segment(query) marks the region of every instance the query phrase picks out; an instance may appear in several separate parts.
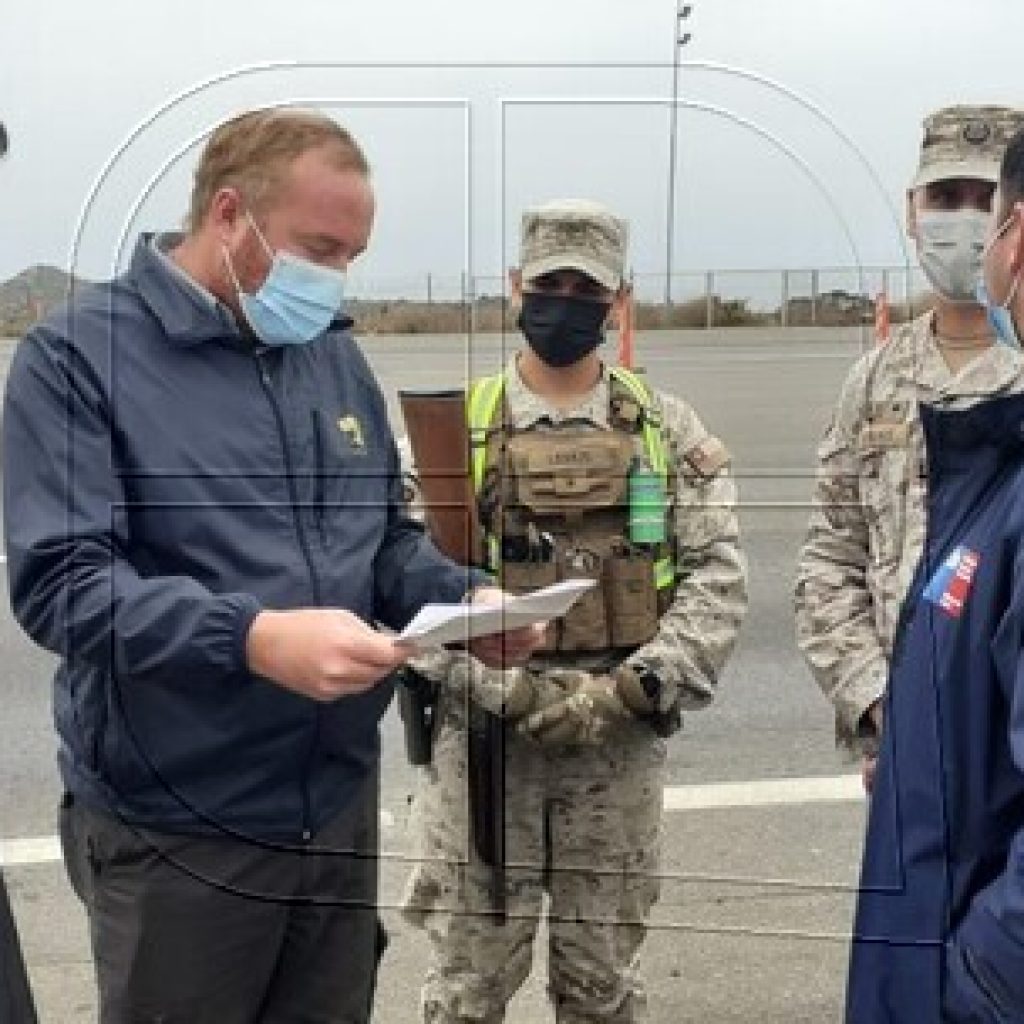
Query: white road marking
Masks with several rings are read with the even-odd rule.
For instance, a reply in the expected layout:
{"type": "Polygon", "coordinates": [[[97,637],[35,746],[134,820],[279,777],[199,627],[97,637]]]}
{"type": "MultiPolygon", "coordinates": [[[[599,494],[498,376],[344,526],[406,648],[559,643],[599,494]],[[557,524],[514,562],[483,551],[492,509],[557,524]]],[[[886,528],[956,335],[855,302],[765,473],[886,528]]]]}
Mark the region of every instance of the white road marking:
{"type": "MultiPolygon", "coordinates": [[[[757,780],[742,782],[665,787],[664,806],[667,812],[701,811],[834,802],[860,802],[865,799],[859,774],[834,776],[757,780]]],[[[0,867],[7,868],[56,863],[62,859],[59,838],[55,835],[0,839],[0,867]]],[[[395,827],[396,817],[389,809],[381,812],[381,825],[386,829],[395,827]]]]}
{"type": "Polygon", "coordinates": [[[5,868],[59,862],[62,858],[59,837],[55,835],[47,836],[0,840],[0,866],[5,868]]]}
{"type": "Polygon", "coordinates": [[[800,805],[813,803],[863,801],[865,797],[860,774],[834,776],[772,779],[727,783],[666,787],[664,794],[665,811],[688,811],[759,807],[778,805],[800,805]]]}

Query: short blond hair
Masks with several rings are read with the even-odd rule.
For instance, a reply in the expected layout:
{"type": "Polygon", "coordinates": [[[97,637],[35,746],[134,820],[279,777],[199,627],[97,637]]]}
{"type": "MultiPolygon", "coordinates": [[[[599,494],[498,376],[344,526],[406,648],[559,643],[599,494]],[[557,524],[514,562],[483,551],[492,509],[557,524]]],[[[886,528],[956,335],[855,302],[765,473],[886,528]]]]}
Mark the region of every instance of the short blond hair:
{"type": "Polygon", "coordinates": [[[294,159],[311,149],[324,148],[337,168],[369,175],[370,168],[364,153],[351,134],[333,119],[314,111],[278,108],[266,108],[246,112],[223,123],[213,132],[202,153],[195,172],[187,224],[190,231],[196,231],[204,221],[216,192],[223,187],[237,187],[256,209],[275,191],[285,171],[294,159]]]}

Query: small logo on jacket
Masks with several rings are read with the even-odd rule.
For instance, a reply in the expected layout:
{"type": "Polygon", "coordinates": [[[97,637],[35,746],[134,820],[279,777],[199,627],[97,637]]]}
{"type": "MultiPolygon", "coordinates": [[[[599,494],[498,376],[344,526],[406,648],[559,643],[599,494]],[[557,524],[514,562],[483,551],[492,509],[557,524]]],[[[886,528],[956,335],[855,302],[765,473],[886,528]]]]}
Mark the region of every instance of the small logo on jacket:
{"type": "Polygon", "coordinates": [[[950,617],[960,618],[971,590],[980,559],[979,554],[959,545],[948,556],[932,578],[924,592],[925,598],[936,605],[950,617]]]}
{"type": "Polygon", "coordinates": [[[337,420],[337,425],[339,429],[346,437],[351,447],[358,452],[362,452],[365,448],[365,439],[360,421],[354,415],[344,415],[337,420]]]}

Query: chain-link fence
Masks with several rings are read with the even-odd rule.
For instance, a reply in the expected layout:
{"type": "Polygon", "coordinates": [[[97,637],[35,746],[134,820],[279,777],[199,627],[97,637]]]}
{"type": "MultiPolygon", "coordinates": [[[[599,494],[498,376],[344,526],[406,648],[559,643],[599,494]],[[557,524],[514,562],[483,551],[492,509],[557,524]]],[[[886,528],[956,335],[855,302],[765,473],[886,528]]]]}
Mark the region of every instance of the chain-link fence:
{"type": "MultiPolygon", "coordinates": [[[[636,325],[641,329],[707,329],[716,327],[773,326],[838,326],[871,323],[878,295],[887,297],[892,322],[898,322],[924,308],[929,300],[927,284],[919,270],[905,267],[844,268],[760,270],[714,270],[673,274],[633,273],[631,280],[636,307],[636,325]]],[[[348,307],[362,333],[455,333],[495,331],[515,326],[508,304],[508,282],[498,275],[440,274],[430,272],[394,277],[365,277],[353,271],[348,284],[348,307]]],[[[65,296],[70,278],[51,268],[38,268],[0,286],[0,335],[17,336],[65,296]]]]}
{"type": "MultiPolygon", "coordinates": [[[[903,321],[926,307],[930,300],[927,282],[918,269],[905,267],[884,267],[759,270],[714,270],[673,274],[635,273],[631,275],[638,328],[702,329],[751,326],[838,326],[870,323],[875,319],[878,297],[884,295],[892,322],[903,321]]],[[[424,274],[391,279],[351,277],[349,291],[351,308],[363,331],[386,333],[428,333],[471,330],[489,331],[511,326],[506,280],[498,276],[424,274]]]]}

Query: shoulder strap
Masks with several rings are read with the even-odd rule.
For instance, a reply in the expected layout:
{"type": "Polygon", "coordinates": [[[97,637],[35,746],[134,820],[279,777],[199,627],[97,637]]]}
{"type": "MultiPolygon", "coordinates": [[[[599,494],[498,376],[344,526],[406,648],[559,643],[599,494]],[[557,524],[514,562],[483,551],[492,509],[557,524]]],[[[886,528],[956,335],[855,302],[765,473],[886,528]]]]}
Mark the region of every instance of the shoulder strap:
{"type": "Polygon", "coordinates": [[[613,366],[609,371],[611,380],[620,384],[640,407],[645,414],[643,418],[643,433],[646,452],[653,470],[659,474],[667,486],[668,480],[668,457],[666,447],[660,426],[660,418],[653,415],[654,401],[650,388],[640,376],[621,366],[613,366]]]}
{"type": "MultiPolygon", "coordinates": [[[[654,415],[654,397],[647,383],[640,376],[621,366],[612,366],[609,372],[611,382],[620,385],[639,406],[643,413],[642,427],[645,449],[652,468],[661,478],[667,491],[672,484],[672,477],[667,450],[662,430],[660,416],[654,415]]],[[[674,564],[670,556],[663,555],[656,559],[654,566],[655,587],[660,591],[669,589],[674,586],[676,577],[674,564]]]]}
{"type": "Polygon", "coordinates": [[[472,481],[475,493],[479,493],[483,480],[486,466],[487,434],[495,418],[505,388],[505,372],[479,378],[473,382],[467,394],[466,409],[466,419],[469,432],[472,481]]]}

